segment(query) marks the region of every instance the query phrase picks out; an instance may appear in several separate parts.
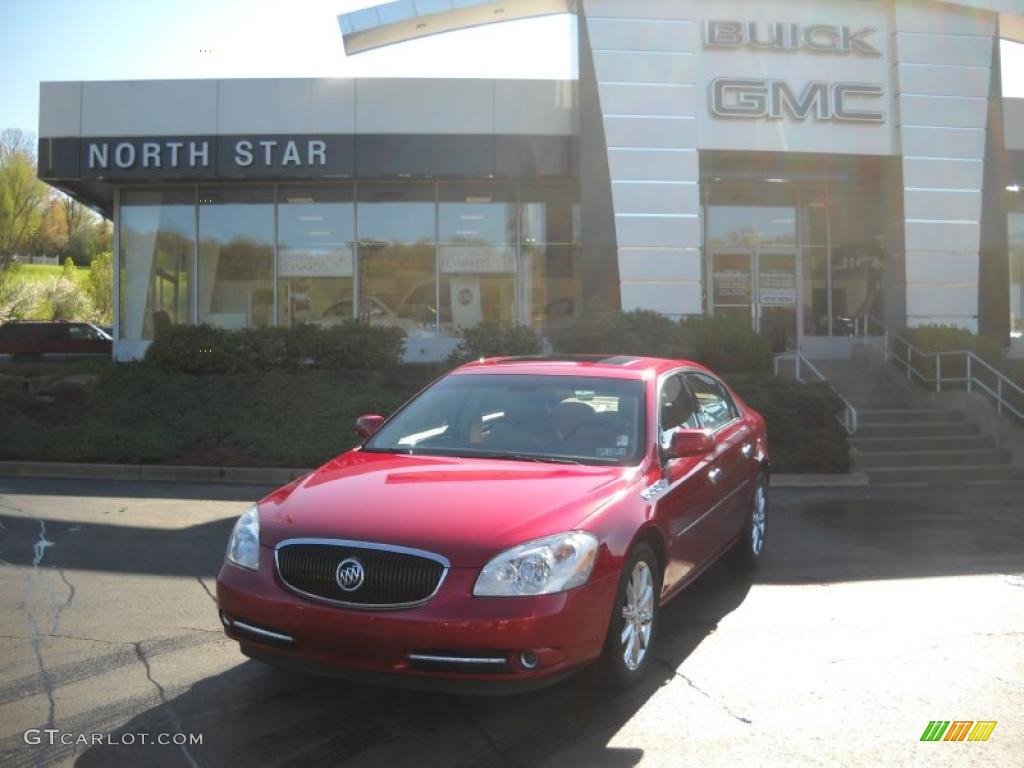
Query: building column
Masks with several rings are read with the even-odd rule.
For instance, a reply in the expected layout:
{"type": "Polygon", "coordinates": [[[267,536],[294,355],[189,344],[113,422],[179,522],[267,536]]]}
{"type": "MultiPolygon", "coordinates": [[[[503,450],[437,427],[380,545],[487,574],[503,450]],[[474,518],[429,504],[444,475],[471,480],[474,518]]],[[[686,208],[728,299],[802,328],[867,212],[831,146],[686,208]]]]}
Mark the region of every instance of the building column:
{"type": "Polygon", "coordinates": [[[907,325],[948,324],[978,331],[979,248],[986,127],[995,14],[928,3],[898,0],[892,5],[895,98],[897,102],[903,178],[903,244],[907,325]]]}
{"type": "Polygon", "coordinates": [[[622,310],[652,309],[672,317],[702,313],[701,229],[697,137],[696,47],[698,35],[692,0],[581,0],[597,86],[606,145],[614,215],[622,310]]]}

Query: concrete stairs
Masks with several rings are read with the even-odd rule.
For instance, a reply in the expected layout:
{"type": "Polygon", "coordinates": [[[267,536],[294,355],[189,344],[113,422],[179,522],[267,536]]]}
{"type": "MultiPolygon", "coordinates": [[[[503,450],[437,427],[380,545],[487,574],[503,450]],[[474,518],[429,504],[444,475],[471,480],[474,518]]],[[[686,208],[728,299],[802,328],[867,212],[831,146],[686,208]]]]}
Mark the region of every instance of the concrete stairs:
{"type": "Polygon", "coordinates": [[[897,368],[884,362],[873,350],[855,347],[853,360],[814,362],[839,392],[858,409],[858,430],[852,438],[854,464],[867,475],[871,483],[934,483],[1024,480],[1024,462],[1019,461],[1020,451],[1013,449],[1024,443],[1024,431],[1017,427],[995,431],[984,428],[974,409],[965,407],[964,393],[949,393],[948,398],[941,394],[927,393],[906,379],[897,368]],[[1010,440],[1020,441],[1007,446],[1007,434],[1010,440]]]}

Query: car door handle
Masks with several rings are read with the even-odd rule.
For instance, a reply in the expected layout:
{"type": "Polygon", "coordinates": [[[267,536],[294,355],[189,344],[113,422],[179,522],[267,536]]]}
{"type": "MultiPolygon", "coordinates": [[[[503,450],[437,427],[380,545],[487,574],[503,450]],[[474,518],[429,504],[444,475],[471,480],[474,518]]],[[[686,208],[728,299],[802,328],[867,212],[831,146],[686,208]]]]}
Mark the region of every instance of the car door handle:
{"type": "Polygon", "coordinates": [[[750,458],[753,453],[753,443],[745,443],[741,448],[742,455],[746,458],[750,458]]]}
{"type": "Polygon", "coordinates": [[[722,473],[722,469],[717,467],[712,469],[708,473],[708,479],[712,484],[716,484],[720,480],[722,473]]]}

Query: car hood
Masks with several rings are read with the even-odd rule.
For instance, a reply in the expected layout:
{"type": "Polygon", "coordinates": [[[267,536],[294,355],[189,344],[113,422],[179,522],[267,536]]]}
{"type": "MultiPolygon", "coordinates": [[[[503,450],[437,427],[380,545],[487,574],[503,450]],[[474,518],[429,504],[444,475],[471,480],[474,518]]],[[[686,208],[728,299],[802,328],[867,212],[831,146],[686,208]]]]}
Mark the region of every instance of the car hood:
{"type": "Polygon", "coordinates": [[[619,491],[638,480],[640,473],[635,468],[582,466],[499,460],[384,454],[355,450],[342,455],[312,473],[271,494],[260,502],[262,544],[271,547],[288,538],[336,538],[418,548],[446,556],[454,567],[479,567],[501,550],[535,538],[572,529],[619,491]]]}

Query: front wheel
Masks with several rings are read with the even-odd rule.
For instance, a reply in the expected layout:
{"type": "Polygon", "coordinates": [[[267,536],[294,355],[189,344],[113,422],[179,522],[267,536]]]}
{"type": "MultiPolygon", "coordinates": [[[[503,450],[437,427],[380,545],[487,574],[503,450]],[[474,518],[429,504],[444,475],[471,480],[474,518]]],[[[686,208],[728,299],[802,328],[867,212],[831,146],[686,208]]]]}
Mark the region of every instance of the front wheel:
{"type": "Polygon", "coordinates": [[[743,569],[755,569],[760,563],[764,550],[766,523],[768,508],[768,490],[765,475],[759,475],[751,500],[748,515],[740,539],[736,542],[733,553],[735,563],[743,569]]]}
{"type": "Polygon", "coordinates": [[[605,662],[611,683],[622,688],[635,684],[643,675],[651,661],[651,648],[655,639],[661,578],[657,558],[648,543],[640,543],[634,548],[623,569],[610,623],[605,652],[605,662]]]}

